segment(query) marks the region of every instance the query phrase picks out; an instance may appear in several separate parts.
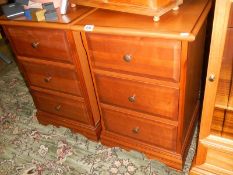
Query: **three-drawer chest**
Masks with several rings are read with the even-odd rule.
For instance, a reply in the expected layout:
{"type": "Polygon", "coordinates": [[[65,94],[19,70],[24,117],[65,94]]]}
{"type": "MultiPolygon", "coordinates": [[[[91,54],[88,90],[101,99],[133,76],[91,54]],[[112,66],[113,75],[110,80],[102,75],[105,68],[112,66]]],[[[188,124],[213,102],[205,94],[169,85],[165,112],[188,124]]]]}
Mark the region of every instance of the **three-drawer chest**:
{"type": "Polygon", "coordinates": [[[99,111],[93,86],[89,84],[92,82],[90,72],[86,70],[90,67],[82,61],[79,54],[76,49],[72,33],[69,29],[69,24],[67,24],[85,16],[93,10],[92,8],[84,7],[78,7],[75,11],[69,15],[65,16],[59,16],[59,23],[44,23],[21,21],[5,21],[4,30],[10,42],[16,56],[20,70],[25,79],[33,98],[37,111],[37,117],[40,123],[47,124],[51,124],[68,127],[74,131],[79,132],[91,139],[98,140],[100,134],[101,128],[99,111]]]}
{"type": "Polygon", "coordinates": [[[211,4],[208,0],[189,0],[182,5],[179,11],[172,11],[162,16],[159,22],[152,22],[151,17],[120,12],[78,6],[60,20],[68,20],[68,23],[43,23],[39,24],[34,22],[0,20],[3,25],[17,58],[17,62],[30,90],[37,108],[37,117],[41,123],[65,126],[83,134],[89,138],[96,140],[100,137],[101,143],[110,146],[118,146],[128,149],[132,149],[140,151],[152,158],[158,159],[172,167],[181,170],[184,163],[197,119],[200,113],[200,95],[204,46],[205,40],[206,20],[211,4]]]}
{"type": "Polygon", "coordinates": [[[182,169],[193,133],[195,124],[200,113],[200,96],[204,46],[205,42],[206,20],[207,15],[211,6],[211,2],[199,0],[185,2],[178,12],[170,12],[161,17],[161,21],[157,23],[152,22],[150,17],[99,9],[76,23],[71,27],[75,40],[81,39],[85,48],[89,62],[101,114],[102,131],[101,134],[101,142],[106,145],[113,146],[119,146],[128,149],[134,149],[143,152],[150,157],[154,157],[177,169],[182,169]],[[93,30],[86,30],[87,26],[91,26],[93,30]]]}

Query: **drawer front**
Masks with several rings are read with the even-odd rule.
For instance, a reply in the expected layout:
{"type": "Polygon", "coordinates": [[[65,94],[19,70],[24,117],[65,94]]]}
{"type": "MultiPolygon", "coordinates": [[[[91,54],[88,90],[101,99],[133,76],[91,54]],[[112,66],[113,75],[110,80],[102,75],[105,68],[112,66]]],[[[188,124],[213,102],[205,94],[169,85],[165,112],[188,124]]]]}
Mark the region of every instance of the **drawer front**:
{"type": "Polygon", "coordinates": [[[159,116],[165,118],[176,120],[178,115],[178,108],[179,90],[167,87],[159,86],[148,84],[116,78],[106,76],[102,76],[97,74],[96,76],[97,89],[100,100],[103,103],[118,106],[135,110],[141,112],[159,116]]]}
{"type": "Polygon", "coordinates": [[[36,63],[24,61],[21,61],[24,70],[31,86],[36,86],[49,89],[76,95],[81,96],[80,84],[78,78],[78,76],[74,69],[61,66],[62,65],[58,65],[43,63],[36,63]]]}
{"type": "Polygon", "coordinates": [[[71,56],[69,52],[69,45],[67,40],[65,31],[59,30],[44,29],[40,29],[21,27],[17,27],[13,26],[15,27],[8,27],[7,29],[14,46],[18,55],[20,56],[24,56],[36,58],[51,59],[60,61],[65,62],[72,62],[71,56]]]}
{"type": "Polygon", "coordinates": [[[93,34],[87,33],[87,39],[89,50],[90,57],[94,68],[98,68],[112,70],[120,72],[125,72],[133,74],[139,74],[150,77],[154,78],[170,80],[171,81],[178,82],[180,77],[180,61],[181,43],[177,41],[162,39],[158,39],[139,37],[118,36],[108,35],[93,34]]]}
{"type": "Polygon", "coordinates": [[[65,118],[69,118],[70,119],[79,121],[84,123],[88,123],[88,114],[87,110],[85,106],[84,100],[80,98],[71,98],[64,96],[59,96],[42,92],[34,91],[32,91],[32,94],[35,101],[35,103],[38,109],[43,111],[47,112],[61,116],[65,118]]]}
{"type": "Polygon", "coordinates": [[[102,108],[103,118],[103,119],[105,130],[118,134],[135,139],[167,149],[175,151],[176,149],[176,135],[177,129],[175,126],[167,125],[162,123],[149,121],[145,119],[127,114],[122,113],[118,111],[117,112],[109,109],[102,108]]]}

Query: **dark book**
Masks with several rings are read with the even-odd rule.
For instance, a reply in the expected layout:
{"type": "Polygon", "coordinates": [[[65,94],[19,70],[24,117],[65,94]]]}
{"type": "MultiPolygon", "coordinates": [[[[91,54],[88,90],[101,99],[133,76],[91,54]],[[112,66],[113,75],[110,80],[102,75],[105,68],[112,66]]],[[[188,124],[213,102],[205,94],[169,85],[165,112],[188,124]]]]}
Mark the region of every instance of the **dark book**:
{"type": "Polygon", "coordinates": [[[24,11],[23,6],[17,3],[10,3],[12,4],[8,4],[1,6],[3,14],[8,18],[10,19],[15,17],[24,15],[24,11]]]}

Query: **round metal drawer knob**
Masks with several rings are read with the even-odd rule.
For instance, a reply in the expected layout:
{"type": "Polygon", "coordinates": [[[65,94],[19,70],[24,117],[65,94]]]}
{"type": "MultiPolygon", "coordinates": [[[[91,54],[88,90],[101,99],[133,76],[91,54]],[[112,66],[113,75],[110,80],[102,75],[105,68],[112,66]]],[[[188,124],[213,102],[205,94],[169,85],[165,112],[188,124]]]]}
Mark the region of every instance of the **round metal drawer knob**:
{"type": "Polygon", "coordinates": [[[61,105],[57,105],[55,108],[56,111],[60,111],[61,107],[61,105]]]}
{"type": "Polygon", "coordinates": [[[210,74],[209,79],[210,82],[214,82],[215,80],[215,75],[214,74],[210,74]]]}
{"type": "Polygon", "coordinates": [[[50,82],[52,78],[50,75],[49,77],[45,77],[44,80],[46,83],[50,82]]]}
{"type": "Polygon", "coordinates": [[[40,43],[38,42],[34,42],[30,45],[34,48],[38,48],[40,43]]]}
{"type": "Polygon", "coordinates": [[[132,55],[128,54],[125,54],[123,57],[124,61],[126,62],[130,62],[132,59],[132,55]]]}
{"type": "Polygon", "coordinates": [[[135,102],[136,100],[136,95],[134,95],[129,97],[128,96],[128,100],[131,102],[135,102]]]}
{"type": "Polygon", "coordinates": [[[140,130],[140,128],[138,127],[136,127],[132,129],[132,131],[134,134],[138,134],[140,130]]]}
{"type": "Polygon", "coordinates": [[[160,17],[158,16],[154,16],[153,19],[154,22],[156,22],[160,21],[160,17]]]}

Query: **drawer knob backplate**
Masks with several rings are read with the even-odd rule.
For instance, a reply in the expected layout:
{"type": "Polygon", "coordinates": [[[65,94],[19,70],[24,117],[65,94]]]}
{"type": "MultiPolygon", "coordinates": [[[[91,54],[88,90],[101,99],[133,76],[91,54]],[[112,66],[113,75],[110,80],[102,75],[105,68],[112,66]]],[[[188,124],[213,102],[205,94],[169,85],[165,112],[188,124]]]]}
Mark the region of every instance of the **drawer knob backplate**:
{"type": "Polygon", "coordinates": [[[38,48],[40,43],[38,42],[34,42],[30,45],[34,48],[38,48]]]}
{"type": "Polygon", "coordinates": [[[136,127],[132,129],[132,131],[134,134],[138,134],[140,130],[140,128],[138,127],[136,127]]]}
{"type": "Polygon", "coordinates": [[[126,62],[130,62],[132,59],[132,55],[128,54],[125,54],[123,57],[124,61],[126,62]]]}
{"type": "Polygon", "coordinates": [[[49,77],[45,77],[44,80],[46,83],[50,82],[52,78],[50,75],[49,77]]]}
{"type": "Polygon", "coordinates": [[[61,105],[57,105],[55,108],[56,111],[60,111],[61,107],[61,105]]]}
{"type": "Polygon", "coordinates": [[[135,102],[136,100],[136,95],[135,94],[132,96],[128,97],[128,100],[131,102],[135,102]]]}

